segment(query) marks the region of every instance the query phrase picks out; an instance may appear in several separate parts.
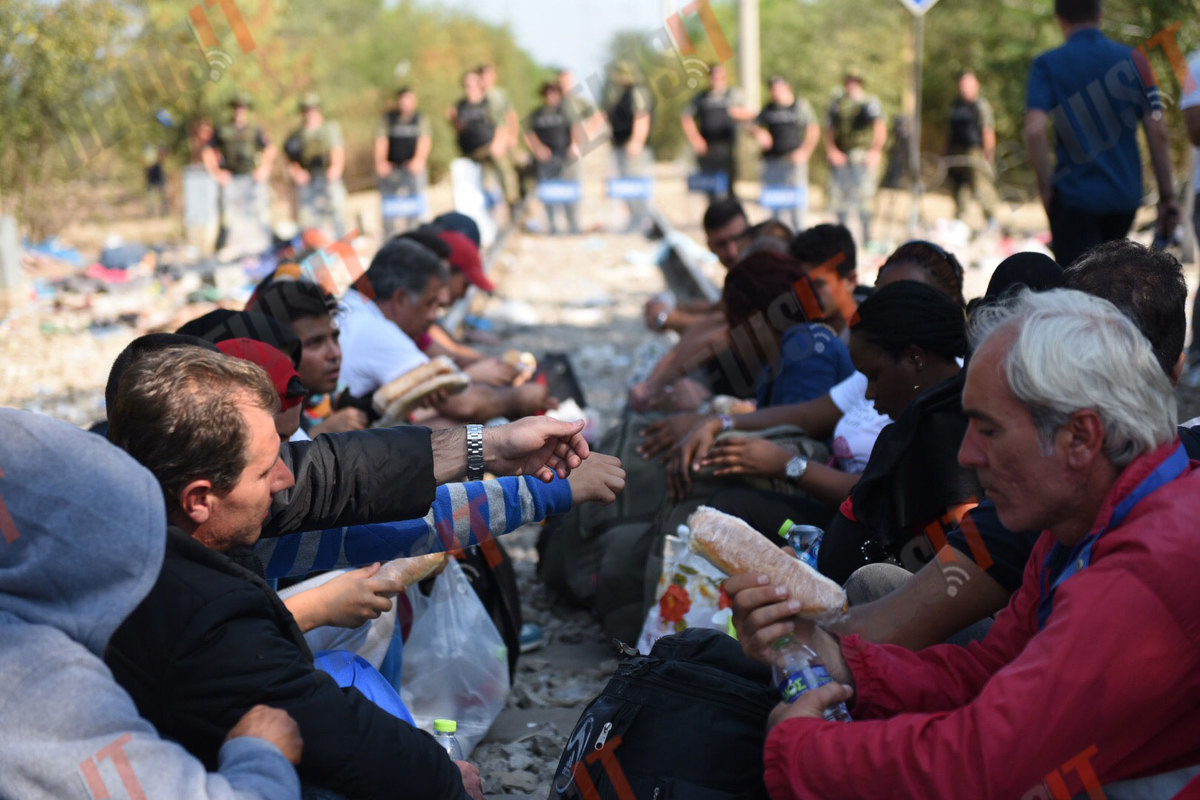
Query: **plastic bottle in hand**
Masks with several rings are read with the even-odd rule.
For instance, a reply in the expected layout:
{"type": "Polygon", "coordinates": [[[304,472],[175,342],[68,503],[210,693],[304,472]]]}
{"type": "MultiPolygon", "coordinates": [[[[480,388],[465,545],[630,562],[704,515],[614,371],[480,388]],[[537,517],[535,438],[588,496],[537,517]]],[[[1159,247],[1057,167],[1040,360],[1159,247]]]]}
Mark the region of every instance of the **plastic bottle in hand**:
{"type": "Polygon", "coordinates": [[[434,721],[435,737],[439,745],[445,749],[452,761],[463,761],[464,757],[461,746],[456,736],[457,724],[455,720],[437,719],[434,721]]]}
{"type": "Polygon", "coordinates": [[[798,558],[816,570],[819,550],[824,533],[822,529],[814,526],[797,524],[787,518],[778,531],[778,535],[787,541],[795,552],[798,558]]]}
{"type": "MultiPolygon", "coordinates": [[[[775,662],[773,666],[773,676],[784,702],[791,703],[803,694],[833,681],[832,678],[811,648],[796,641],[791,635],[776,640],[772,645],[775,651],[775,662]]],[[[838,703],[827,708],[823,712],[826,720],[848,722],[852,720],[844,703],[838,703]]]]}

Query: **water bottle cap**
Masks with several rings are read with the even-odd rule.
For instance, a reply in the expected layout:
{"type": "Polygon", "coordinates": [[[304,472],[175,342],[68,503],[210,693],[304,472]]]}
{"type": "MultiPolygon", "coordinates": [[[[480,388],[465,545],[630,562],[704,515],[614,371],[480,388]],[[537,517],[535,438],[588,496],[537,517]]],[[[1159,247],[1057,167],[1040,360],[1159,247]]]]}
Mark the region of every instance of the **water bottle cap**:
{"type": "Polygon", "coordinates": [[[455,720],[439,719],[435,719],[434,724],[435,732],[442,733],[455,733],[457,728],[457,724],[455,720]]]}
{"type": "Polygon", "coordinates": [[[795,524],[791,519],[785,519],[776,534],[781,538],[786,539],[790,530],[795,524]]]}

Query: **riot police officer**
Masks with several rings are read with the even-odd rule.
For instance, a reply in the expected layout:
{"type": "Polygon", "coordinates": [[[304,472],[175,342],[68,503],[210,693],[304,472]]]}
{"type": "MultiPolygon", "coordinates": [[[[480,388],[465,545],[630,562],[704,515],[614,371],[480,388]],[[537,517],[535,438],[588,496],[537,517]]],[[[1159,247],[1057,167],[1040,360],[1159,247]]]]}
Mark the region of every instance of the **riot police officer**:
{"type": "Polygon", "coordinates": [[[947,175],[955,198],[957,219],[963,219],[969,198],[973,195],[983,208],[989,230],[994,228],[997,199],[993,179],[993,170],[996,142],[994,112],[988,101],[980,95],[978,78],[971,72],[965,72],[959,79],[958,94],[951,105],[948,122],[947,153],[949,164],[947,175]]]}
{"type": "Polygon", "coordinates": [[[324,119],[320,97],[314,93],[308,93],[298,106],[303,117],[302,127],[292,133],[285,144],[285,149],[290,160],[289,170],[297,191],[298,218],[301,228],[317,228],[339,240],[346,234],[345,217],[346,190],[343,181],[345,150],[340,126],[336,121],[324,119]]]}
{"type": "MultiPolygon", "coordinates": [[[[610,79],[605,95],[604,109],[611,131],[611,143],[617,176],[623,178],[643,178],[648,172],[646,146],[652,122],[652,98],[647,88],[637,82],[632,66],[625,62],[616,62],[610,73],[610,79]]],[[[628,199],[629,218],[629,231],[641,231],[648,221],[648,205],[645,199],[628,199]]]]}
{"type": "MultiPolygon", "coordinates": [[[[527,144],[533,156],[539,181],[560,180],[578,183],[580,173],[576,131],[579,124],[565,103],[561,86],[552,82],[546,82],[539,89],[543,104],[528,117],[525,135],[527,144]]],[[[577,202],[552,203],[545,202],[550,234],[557,233],[557,210],[561,207],[571,233],[580,233],[577,202]]]]}
{"type": "MultiPolygon", "coordinates": [[[[710,87],[693,98],[682,115],[681,122],[684,132],[696,155],[700,171],[704,173],[724,173],[727,179],[727,194],[733,197],[737,174],[736,151],[739,122],[753,120],[753,115],[745,106],[742,93],[728,85],[727,73],[723,65],[714,63],[709,72],[710,87]]],[[[713,191],[709,196],[710,201],[719,196],[713,191]]]]}
{"type": "Polygon", "coordinates": [[[230,102],[231,116],[229,121],[215,128],[201,155],[205,167],[219,183],[222,225],[226,232],[227,247],[239,251],[231,255],[261,253],[269,244],[269,205],[268,180],[277,150],[263,129],[250,123],[251,98],[245,92],[236,92],[230,102]]]}
{"type": "MultiPolygon", "coordinates": [[[[418,109],[418,98],[412,87],[402,87],[395,93],[395,106],[384,114],[381,126],[375,140],[374,157],[381,198],[397,196],[417,197],[425,194],[427,186],[427,163],[432,143],[429,122],[418,109]]],[[[420,220],[420,215],[396,217],[384,211],[383,226],[385,237],[415,226],[420,220]]]]}
{"type": "Polygon", "coordinates": [[[845,225],[852,211],[860,217],[862,242],[868,242],[871,217],[870,207],[876,191],[878,170],[887,136],[886,121],[878,98],[865,92],[862,74],[857,68],[847,70],[842,91],[835,94],[828,111],[825,135],[825,151],[831,167],[829,203],[840,224],[845,225]]]}
{"type": "MultiPolygon", "coordinates": [[[[804,188],[803,197],[807,199],[808,163],[820,137],[820,130],[812,107],[806,99],[796,97],[789,83],[781,76],[776,75],[769,80],[770,102],[763,107],[751,129],[763,152],[763,184],[770,187],[804,188]]],[[[792,207],[789,212],[793,231],[803,230],[807,202],[792,207]]],[[[780,209],[774,211],[775,219],[780,217],[780,209]]]]}

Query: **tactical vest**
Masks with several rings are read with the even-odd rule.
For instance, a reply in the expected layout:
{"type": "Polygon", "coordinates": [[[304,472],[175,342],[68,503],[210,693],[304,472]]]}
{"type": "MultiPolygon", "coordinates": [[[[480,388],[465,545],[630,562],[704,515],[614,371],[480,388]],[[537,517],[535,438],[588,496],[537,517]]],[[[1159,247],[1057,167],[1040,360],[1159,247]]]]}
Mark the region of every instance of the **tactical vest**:
{"type": "Polygon", "coordinates": [[[480,148],[491,143],[495,135],[495,128],[490,119],[489,105],[486,99],[476,103],[470,103],[464,98],[456,104],[458,123],[460,127],[457,136],[458,145],[463,154],[468,155],[480,148]]]}
{"type": "Polygon", "coordinates": [[[730,94],[728,90],[719,96],[710,90],[706,90],[695,99],[696,111],[695,119],[701,136],[708,142],[732,142],[736,137],[737,127],[736,122],[729,113],[730,103],[730,94]]]}
{"type": "Polygon", "coordinates": [[[418,141],[421,135],[421,114],[417,111],[408,121],[404,121],[398,111],[390,111],[385,116],[384,126],[387,133],[388,144],[387,159],[392,165],[401,166],[412,160],[415,155],[418,141]]]}
{"type": "Polygon", "coordinates": [[[542,106],[530,117],[530,128],[537,137],[555,156],[560,157],[565,155],[571,143],[571,124],[561,105],[558,107],[542,106]]]}
{"type": "Polygon", "coordinates": [[[844,152],[868,149],[873,141],[874,133],[874,120],[870,112],[871,105],[875,102],[873,98],[865,97],[857,101],[843,93],[835,100],[833,108],[833,125],[835,145],[844,152]]]}
{"type": "Polygon", "coordinates": [[[634,86],[625,88],[619,99],[608,111],[608,117],[611,129],[611,138],[613,145],[623,146],[631,140],[633,132],[635,118],[634,107],[634,86]]]}
{"type": "Polygon", "coordinates": [[[982,116],[978,102],[969,102],[958,96],[951,106],[949,121],[949,146],[959,151],[983,146],[983,133],[982,116]]]}
{"type": "Polygon", "coordinates": [[[219,130],[223,168],[235,175],[249,174],[257,168],[259,159],[258,140],[259,130],[253,126],[247,125],[239,128],[231,124],[225,124],[219,130]]]}
{"type": "Polygon", "coordinates": [[[307,172],[314,172],[327,169],[331,162],[332,140],[330,134],[328,122],[323,122],[320,126],[314,129],[304,128],[300,133],[301,141],[300,154],[298,162],[307,172]]]}
{"type": "Polygon", "coordinates": [[[761,117],[764,125],[772,138],[772,146],[764,155],[775,157],[786,156],[801,147],[808,126],[801,119],[801,101],[797,99],[791,106],[782,106],[772,102],[762,109],[761,117]]]}

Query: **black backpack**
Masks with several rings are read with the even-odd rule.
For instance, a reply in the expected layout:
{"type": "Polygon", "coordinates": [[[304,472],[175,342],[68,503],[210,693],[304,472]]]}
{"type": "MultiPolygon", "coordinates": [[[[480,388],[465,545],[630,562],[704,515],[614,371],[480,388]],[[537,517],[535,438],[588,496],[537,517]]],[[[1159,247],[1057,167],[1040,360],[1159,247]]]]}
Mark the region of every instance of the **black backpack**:
{"type": "Polygon", "coordinates": [[[767,794],[763,781],[763,752],[768,714],[779,700],[768,668],[745,657],[738,642],[721,632],[703,629],[692,629],[658,640],[648,657],[631,652],[600,695],[585,709],[565,747],[549,795],[549,800],[766,800],[767,794]]]}

